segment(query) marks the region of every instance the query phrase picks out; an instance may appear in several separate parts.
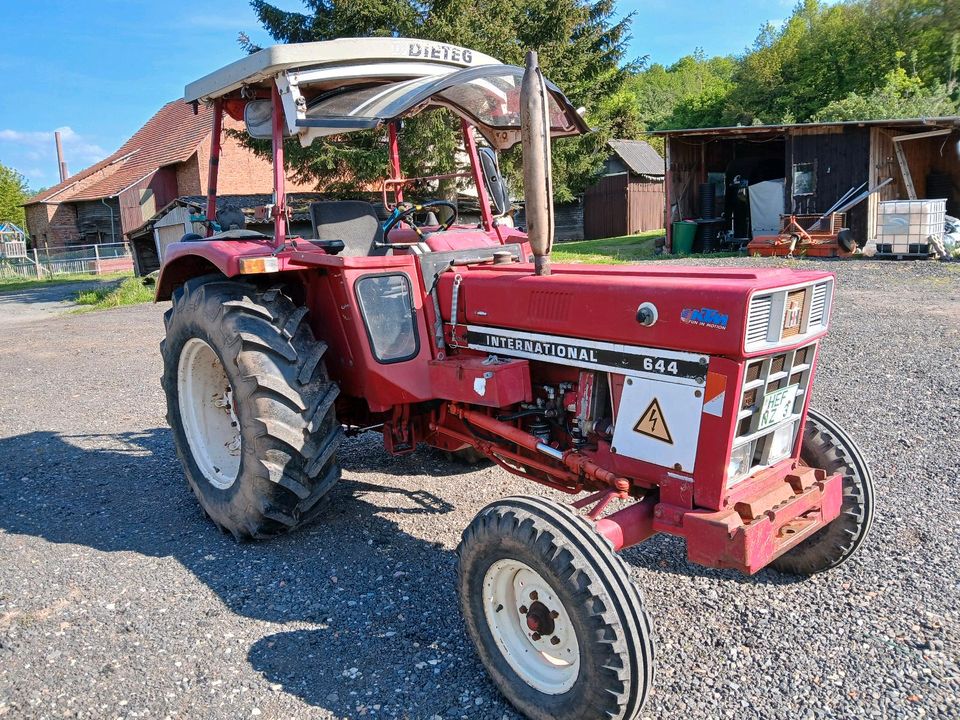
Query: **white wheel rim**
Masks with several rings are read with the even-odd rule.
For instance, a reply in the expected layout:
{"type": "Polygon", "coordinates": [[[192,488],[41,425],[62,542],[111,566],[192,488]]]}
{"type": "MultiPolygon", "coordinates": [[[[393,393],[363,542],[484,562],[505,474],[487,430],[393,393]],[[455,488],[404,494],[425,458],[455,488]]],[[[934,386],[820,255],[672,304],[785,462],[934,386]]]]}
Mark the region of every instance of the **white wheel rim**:
{"type": "Polygon", "coordinates": [[[551,586],[535,571],[527,565],[514,559],[502,559],[492,564],[484,576],[483,587],[485,616],[495,642],[510,666],[525,683],[544,693],[554,695],[564,693],[572,687],[579,676],[580,656],[578,640],[568,612],[551,586]]]}
{"type": "Polygon", "coordinates": [[[226,489],[232,486],[238,476],[241,457],[241,439],[239,422],[235,413],[232,388],[220,359],[208,343],[198,338],[192,338],[184,344],[179,357],[177,381],[180,416],[191,454],[204,477],[217,489],[226,489]]]}

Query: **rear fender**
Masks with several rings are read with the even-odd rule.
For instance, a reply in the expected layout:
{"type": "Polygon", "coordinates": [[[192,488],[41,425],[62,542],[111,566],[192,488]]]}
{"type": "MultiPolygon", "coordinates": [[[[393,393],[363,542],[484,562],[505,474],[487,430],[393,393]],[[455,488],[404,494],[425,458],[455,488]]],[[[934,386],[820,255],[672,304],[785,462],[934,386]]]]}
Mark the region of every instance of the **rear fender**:
{"type": "Polygon", "coordinates": [[[191,278],[223,271],[211,261],[200,255],[189,254],[166,263],[165,262],[161,270],[156,287],[155,302],[169,300],[172,296],[173,291],[191,278]]]}
{"type": "MultiPolygon", "coordinates": [[[[239,260],[244,257],[254,257],[270,255],[274,252],[274,247],[267,242],[261,241],[229,240],[210,240],[212,241],[179,242],[170,244],[166,249],[164,262],[158,279],[155,300],[160,301],[170,299],[174,290],[188,280],[194,277],[217,272],[229,278],[239,275],[239,260]]],[[[288,258],[279,256],[279,271],[292,270],[303,270],[302,266],[288,266],[288,258]]]]}

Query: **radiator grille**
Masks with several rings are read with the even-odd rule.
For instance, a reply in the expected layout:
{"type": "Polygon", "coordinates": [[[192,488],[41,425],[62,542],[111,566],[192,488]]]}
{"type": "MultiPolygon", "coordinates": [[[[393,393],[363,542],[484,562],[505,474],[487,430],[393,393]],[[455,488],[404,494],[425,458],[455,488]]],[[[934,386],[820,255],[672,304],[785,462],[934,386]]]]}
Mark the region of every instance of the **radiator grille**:
{"type": "Polygon", "coordinates": [[[827,289],[827,283],[818,283],[813,289],[809,322],[809,326],[819,325],[823,325],[826,307],[827,289]]]}
{"type": "Polygon", "coordinates": [[[733,485],[754,473],[784,458],[772,455],[773,434],[781,427],[793,424],[791,450],[795,442],[800,418],[810,383],[816,342],[798,349],[769,355],[751,360],[744,371],[744,380],[739,406],[737,433],[733,445],[735,451],[744,446],[748,447],[749,466],[735,476],[728,478],[728,486],[733,485]],[[790,413],[783,421],[762,429],[759,428],[764,397],[769,393],[792,385],[798,386],[790,413]]]}
{"type": "Polygon", "coordinates": [[[812,335],[822,333],[826,328],[831,300],[833,281],[828,279],[810,285],[766,291],[751,298],[747,315],[744,345],[745,352],[772,350],[779,346],[802,341],[812,335]]]}
{"type": "Polygon", "coordinates": [[[773,300],[772,296],[755,296],[751,301],[748,316],[746,335],[746,343],[749,345],[755,343],[762,343],[766,341],[769,328],[771,310],[773,300]]]}

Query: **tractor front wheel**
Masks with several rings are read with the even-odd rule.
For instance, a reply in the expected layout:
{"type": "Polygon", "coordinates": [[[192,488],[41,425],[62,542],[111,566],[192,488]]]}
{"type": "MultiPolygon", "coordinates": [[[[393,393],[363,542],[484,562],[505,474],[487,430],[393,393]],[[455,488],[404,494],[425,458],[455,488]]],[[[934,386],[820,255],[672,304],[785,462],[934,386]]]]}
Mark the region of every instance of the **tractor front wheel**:
{"type": "Polygon", "coordinates": [[[633,719],[639,714],[653,682],[654,654],[651,623],[638,590],[632,582],[625,563],[587,521],[563,505],[537,497],[513,497],[494,502],[482,510],[464,532],[458,551],[458,582],[464,623],[484,666],[502,693],[521,713],[534,720],[633,719]]]}
{"type": "Polygon", "coordinates": [[[797,575],[810,575],[834,568],[855,554],[865,541],[872,524],[874,513],[874,490],[871,472],[861,450],[833,419],[811,409],[808,413],[800,456],[801,460],[809,466],[823,469],[829,474],[841,473],[843,498],[839,517],[812,536],[774,561],[772,567],[781,572],[797,575]]]}
{"type": "Polygon", "coordinates": [[[189,484],[207,515],[220,527],[239,539],[264,538],[286,532],[313,519],[320,508],[320,501],[341,476],[335,452],[343,434],[332,407],[339,388],[328,377],[322,358],[327,345],[315,339],[306,321],[307,308],[295,304],[280,288],[266,289],[214,275],[191,279],[174,293],[173,306],[165,315],[166,337],[160,347],[164,363],[163,385],[174,442],[189,484]]]}

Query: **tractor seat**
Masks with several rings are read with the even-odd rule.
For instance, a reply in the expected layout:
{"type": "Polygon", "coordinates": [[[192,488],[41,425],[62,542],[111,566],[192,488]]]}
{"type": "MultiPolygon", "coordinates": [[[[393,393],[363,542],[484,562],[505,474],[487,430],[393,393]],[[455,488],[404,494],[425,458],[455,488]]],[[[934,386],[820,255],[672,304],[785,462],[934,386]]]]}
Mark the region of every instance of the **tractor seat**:
{"type": "Polygon", "coordinates": [[[318,240],[342,240],[345,249],[338,253],[340,256],[353,257],[386,255],[393,252],[388,248],[378,246],[384,242],[384,233],[375,209],[371,203],[363,201],[350,200],[346,201],[321,201],[311,203],[309,207],[314,236],[318,240]]]}

